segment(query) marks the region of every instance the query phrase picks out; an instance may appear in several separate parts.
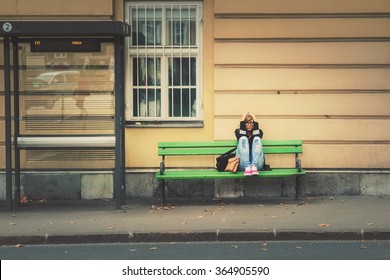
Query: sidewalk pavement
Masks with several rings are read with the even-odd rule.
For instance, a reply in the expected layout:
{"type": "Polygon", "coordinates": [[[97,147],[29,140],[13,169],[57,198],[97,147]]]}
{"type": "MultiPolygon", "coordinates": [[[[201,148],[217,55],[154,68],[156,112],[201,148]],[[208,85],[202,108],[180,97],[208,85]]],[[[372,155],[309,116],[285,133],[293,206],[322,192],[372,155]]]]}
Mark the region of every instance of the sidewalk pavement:
{"type": "Polygon", "coordinates": [[[21,208],[12,212],[6,212],[5,202],[0,202],[0,245],[31,244],[145,242],[231,241],[290,240],[390,240],[390,196],[379,197],[371,196],[338,196],[336,197],[305,197],[303,205],[299,205],[292,198],[226,199],[219,200],[207,199],[185,199],[169,198],[167,203],[175,203],[162,208],[157,200],[151,199],[128,200],[121,210],[116,210],[114,200],[95,200],[27,202],[21,208]]]}

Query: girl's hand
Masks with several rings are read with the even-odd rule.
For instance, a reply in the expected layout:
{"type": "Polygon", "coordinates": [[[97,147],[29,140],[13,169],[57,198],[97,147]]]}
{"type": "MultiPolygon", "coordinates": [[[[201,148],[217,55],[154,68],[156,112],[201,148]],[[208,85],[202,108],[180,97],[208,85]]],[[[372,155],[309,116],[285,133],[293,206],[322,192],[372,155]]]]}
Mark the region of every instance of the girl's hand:
{"type": "Polygon", "coordinates": [[[253,113],[249,112],[247,112],[243,114],[241,120],[242,121],[244,121],[247,116],[250,115],[253,119],[253,121],[256,121],[256,117],[253,113]]]}
{"type": "Polygon", "coordinates": [[[256,122],[256,118],[255,114],[249,112],[248,114],[252,117],[254,122],[256,122]]]}

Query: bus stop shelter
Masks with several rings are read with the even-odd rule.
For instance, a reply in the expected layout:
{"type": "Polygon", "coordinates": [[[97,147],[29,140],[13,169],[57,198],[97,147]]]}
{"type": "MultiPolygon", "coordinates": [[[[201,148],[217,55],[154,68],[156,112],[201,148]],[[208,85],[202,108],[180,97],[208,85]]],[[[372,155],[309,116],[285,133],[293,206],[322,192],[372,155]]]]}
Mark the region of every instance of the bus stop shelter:
{"type": "Polygon", "coordinates": [[[124,113],[125,109],[124,90],[125,71],[124,62],[124,39],[131,34],[130,26],[124,22],[112,21],[2,21],[0,25],[0,34],[3,38],[4,52],[4,74],[5,154],[6,191],[6,208],[10,211],[20,206],[20,149],[43,149],[47,148],[68,149],[113,149],[115,155],[113,173],[114,196],[116,209],[120,209],[125,202],[125,164],[124,113]],[[19,61],[18,47],[21,42],[28,42],[39,51],[54,52],[72,52],[95,51],[99,48],[101,42],[110,42],[114,47],[114,63],[113,67],[114,75],[114,129],[112,135],[90,135],[92,134],[34,136],[20,135],[19,94],[19,61]]]}

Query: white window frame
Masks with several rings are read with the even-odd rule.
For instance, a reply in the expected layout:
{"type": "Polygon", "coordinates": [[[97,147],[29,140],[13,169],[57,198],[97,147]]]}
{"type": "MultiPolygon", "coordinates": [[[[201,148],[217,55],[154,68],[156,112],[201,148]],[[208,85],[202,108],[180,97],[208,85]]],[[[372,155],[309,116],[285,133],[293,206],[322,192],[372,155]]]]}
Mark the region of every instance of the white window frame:
{"type": "MultiPolygon", "coordinates": [[[[170,2],[164,1],[157,2],[141,1],[135,2],[127,2],[125,6],[126,12],[126,22],[131,25],[131,9],[137,6],[144,8],[162,7],[162,35],[161,33],[162,46],[154,46],[148,47],[143,45],[132,47],[131,40],[134,38],[130,37],[126,42],[126,54],[125,58],[126,68],[126,94],[126,120],[139,124],[145,122],[184,122],[182,121],[194,122],[203,120],[203,31],[203,1],[174,1],[170,2]],[[161,117],[141,117],[133,116],[133,63],[132,58],[137,57],[145,57],[146,54],[148,58],[161,57],[161,117]],[[170,117],[168,112],[169,108],[169,89],[168,72],[169,60],[172,56],[177,57],[189,58],[196,57],[196,116],[182,117],[170,117]],[[171,7],[176,7],[180,5],[184,8],[196,6],[196,44],[196,48],[190,46],[182,46],[178,47],[166,45],[166,26],[165,9],[171,7]]],[[[183,88],[187,88],[185,85],[183,88]]]]}

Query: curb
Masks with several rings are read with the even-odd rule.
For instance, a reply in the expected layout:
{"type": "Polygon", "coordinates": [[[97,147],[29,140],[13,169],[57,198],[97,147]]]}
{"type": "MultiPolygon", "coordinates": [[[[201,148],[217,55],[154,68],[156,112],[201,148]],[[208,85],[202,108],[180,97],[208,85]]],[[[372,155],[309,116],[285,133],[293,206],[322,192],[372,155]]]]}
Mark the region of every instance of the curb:
{"type": "Polygon", "coordinates": [[[283,231],[272,230],[274,231],[248,232],[234,232],[224,231],[202,232],[149,232],[105,234],[96,233],[86,234],[63,234],[54,235],[47,234],[43,236],[39,235],[27,236],[0,236],[0,246],[21,244],[26,245],[59,244],[70,244],[113,243],[148,243],[171,242],[217,242],[240,241],[290,241],[294,240],[309,241],[320,240],[318,241],[331,240],[390,240],[390,231],[371,230],[367,231],[363,230],[357,231],[283,231]]]}

